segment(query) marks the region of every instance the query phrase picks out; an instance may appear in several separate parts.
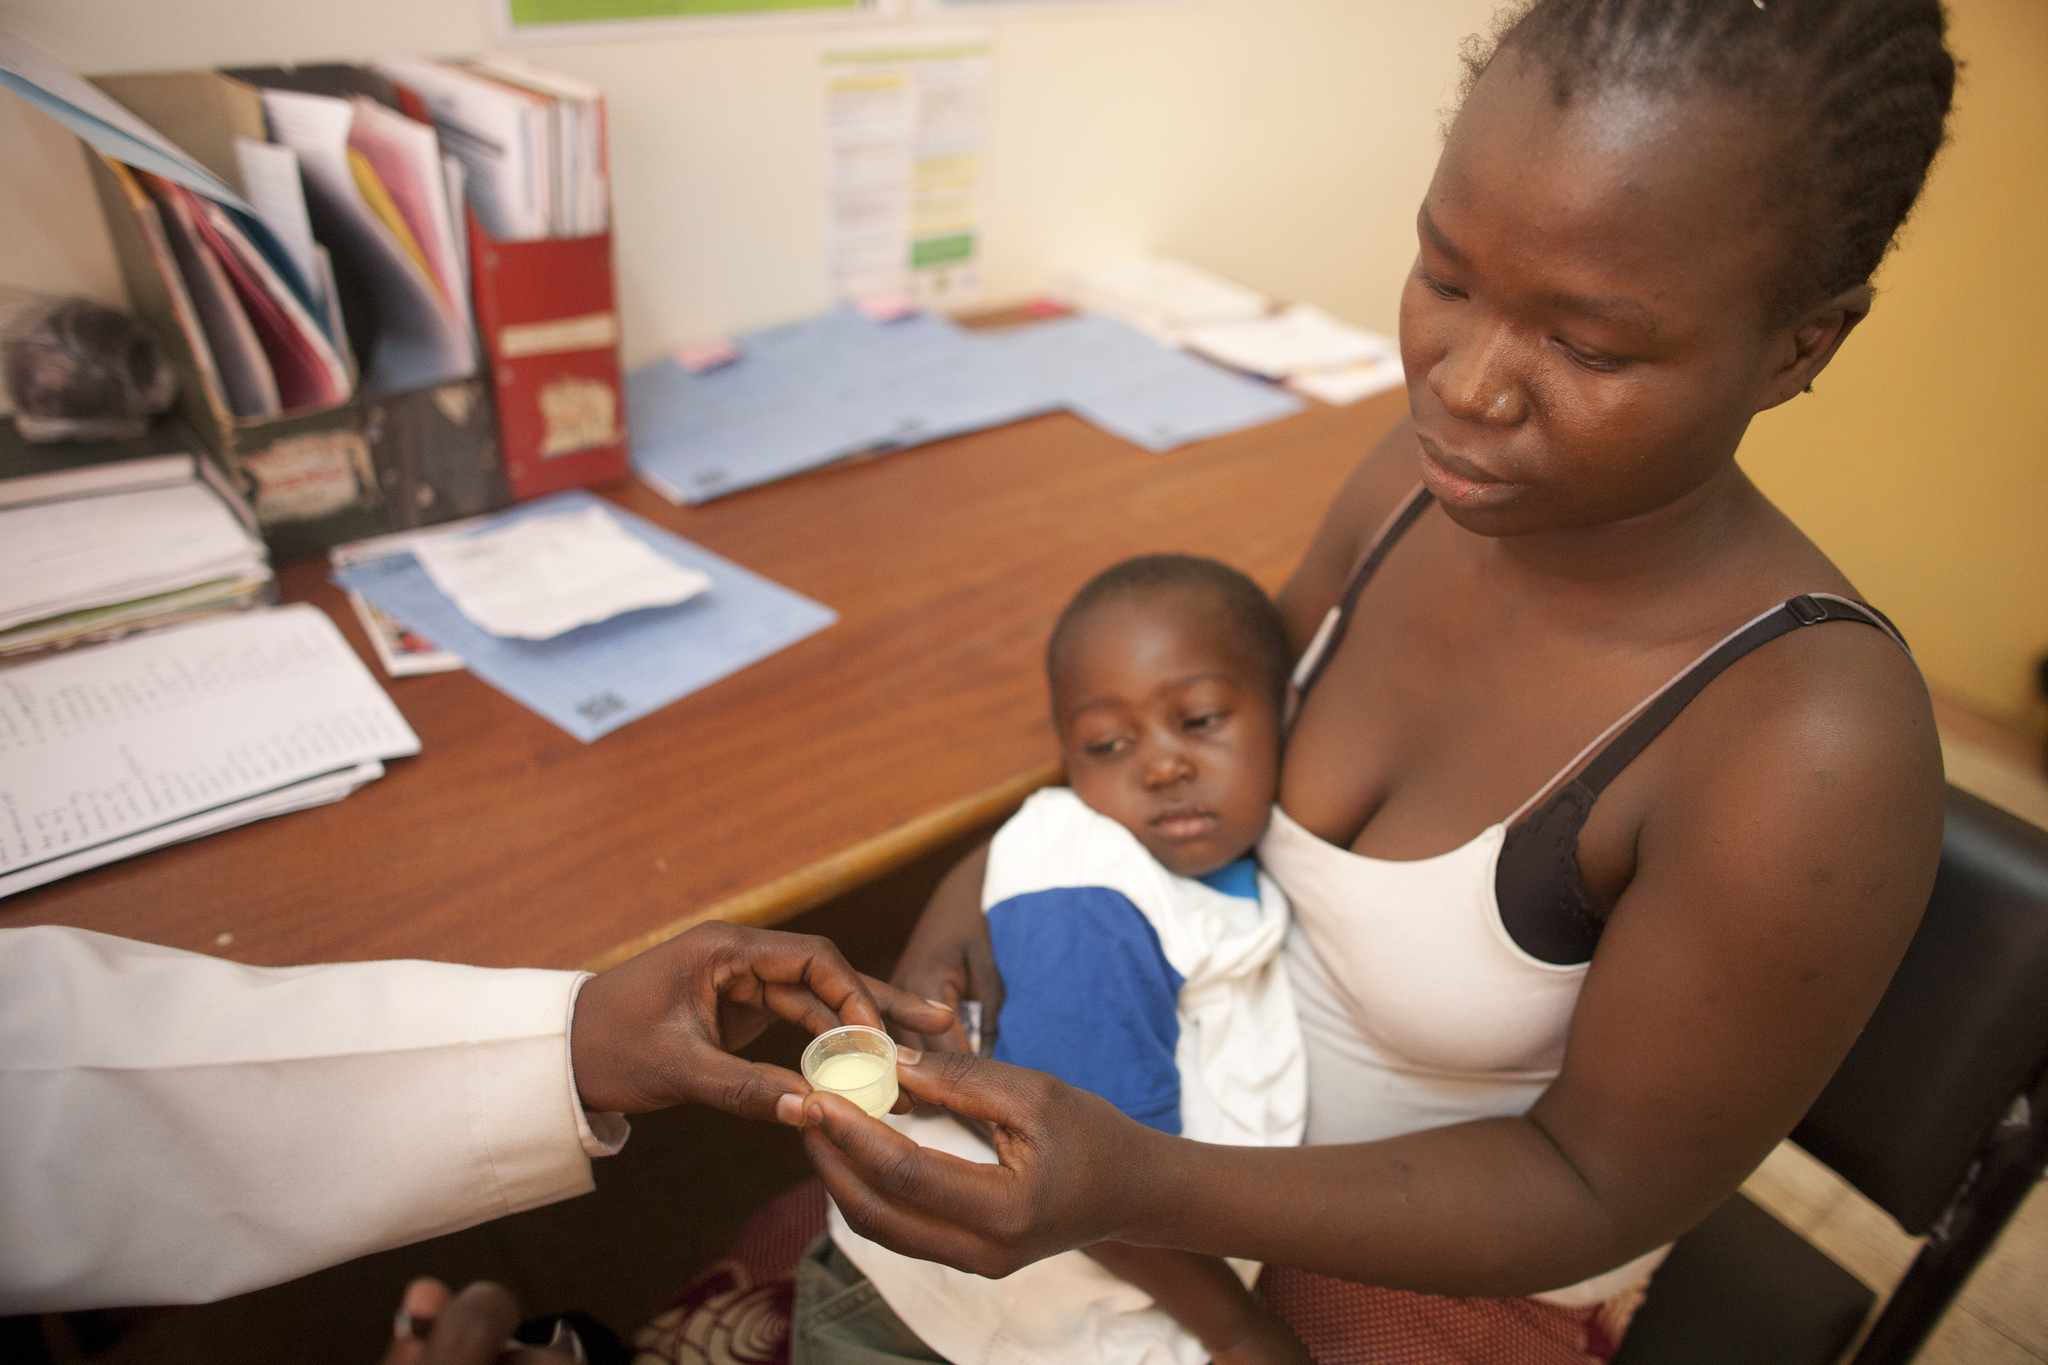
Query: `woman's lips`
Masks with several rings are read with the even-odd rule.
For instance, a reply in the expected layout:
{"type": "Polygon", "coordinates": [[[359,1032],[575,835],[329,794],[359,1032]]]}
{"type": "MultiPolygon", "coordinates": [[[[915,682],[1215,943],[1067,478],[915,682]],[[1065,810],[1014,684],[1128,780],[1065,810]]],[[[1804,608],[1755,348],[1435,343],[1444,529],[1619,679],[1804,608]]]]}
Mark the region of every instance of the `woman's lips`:
{"type": "Polygon", "coordinates": [[[1431,493],[1441,500],[1462,505],[1482,504],[1497,501],[1508,494],[1512,485],[1469,461],[1444,451],[1429,437],[1419,437],[1422,476],[1431,493]]]}
{"type": "Polygon", "coordinates": [[[1184,840],[1199,837],[1211,831],[1220,821],[1220,815],[1205,809],[1185,809],[1165,812],[1153,818],[1149,824],[1163,836],[1173,840],[1184,840]]]}

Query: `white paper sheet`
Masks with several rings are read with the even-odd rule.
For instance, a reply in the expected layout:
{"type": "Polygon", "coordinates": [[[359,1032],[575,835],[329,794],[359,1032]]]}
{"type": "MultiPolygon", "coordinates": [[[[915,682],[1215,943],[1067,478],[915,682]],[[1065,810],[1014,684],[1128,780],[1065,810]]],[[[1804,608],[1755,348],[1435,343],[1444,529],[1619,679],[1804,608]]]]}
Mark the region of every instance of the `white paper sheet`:
{"type": "Polygon", "coordinates": [[[1256,320],[1266,314],[1271,304],[1264,294],[1170,257],[1139,257],[1109,263],[1077,274],[1062,285],[1059,292],[1080,311],[1112,317],[1169,345],[1181,345],[1188,329],[1208,325],[1256,320]]]}
{"type": "Polygon", "coordinates": [[[324,312],[330,302],[323,290],[324,280],[307,208],[298,157],[288,146],[236,137],[235,148],[242,181],[259,218],[279,240],[305,280],[320,296],[318,300],[324,312]]]}
{"type": "Polygon", "coordinates": [[[630,535],[603,509],[588,508],[556,515],[529,517],[467,536],[430,538],[417,543],[412,551],[436,587],[476,625],[498,637],[545,641],[572,629],[641,608],[675,605],[711,587],[709,576],[667,560],[630,535]]]}
{"type": "Polygon", "coordinates": [[[304,604],[218,617],[30,663],[8,671],[0,697],[0,811],[0,896],[164,843],[342,794],[375,773],[376,760],[418,752],[420,742],[326,615],[304,604]]]}
{"type": "Polygon", "coordinates": [[[1288,388],[1332,405],[1344,406],[1401,386],[1406,380],[1401,359],[1396,355],[1340,371],[1302,373],[1286,380],[1288,388]]]}
{"type": "Polygon", "coordinates": [[[1299,303],[1267,317],[1241,322],[1205,325],[1188,330],[1186,340],[1189,349],[1231,367],[1275,380],[1303,372],[1348,369],[1398,355],[1398,345],[1392,338],[1352,326],[1311,304],[1299,303]]]}

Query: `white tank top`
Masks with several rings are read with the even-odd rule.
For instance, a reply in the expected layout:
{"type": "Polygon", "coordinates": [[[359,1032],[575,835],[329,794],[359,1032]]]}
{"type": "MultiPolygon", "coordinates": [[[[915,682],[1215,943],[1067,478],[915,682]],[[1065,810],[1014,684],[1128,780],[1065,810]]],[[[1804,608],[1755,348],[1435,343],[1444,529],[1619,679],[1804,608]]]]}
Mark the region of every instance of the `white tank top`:
{"type": "MultiPolygon", "coordinates": [[[[1589,962],[1562,965],[1541,960],[1520,947],[1508,933],[1496,895],[1497,866],[1509,829],[1673,689],[1732,649],[1745,653],[1760,624],[1789,609],[1802,625],[1821,618],[1796,606],[1866,621],[1897,637],[1868,607],[1830,594],[1814,594],[1762,614],[1724,639],[1592,741],[1517,811],[1453,851],[1414,861],[1381,860],[1330,844],[1303,828],[1276,805],[1258,851],[1261,864],[1288,895],[1295,919],[1283,951],[1299,1012],[1308,1083],[1308,1145],[1373,1141],[1470,1120],[1525,1114],[1561,1069],[1570,1024],[1589,962]]],[[[1301,661],[1294,680],[1304,694],[1340,642],[1364,584],[1390,547],[1429,504],[1419,488],[1376,533],[1301,661]]],[[[1585,1282],[1534,1296],[1566,1307],[1599,1303],[1643,1281],[1668,1252],[1668,1245],[1585,1282]]]]}

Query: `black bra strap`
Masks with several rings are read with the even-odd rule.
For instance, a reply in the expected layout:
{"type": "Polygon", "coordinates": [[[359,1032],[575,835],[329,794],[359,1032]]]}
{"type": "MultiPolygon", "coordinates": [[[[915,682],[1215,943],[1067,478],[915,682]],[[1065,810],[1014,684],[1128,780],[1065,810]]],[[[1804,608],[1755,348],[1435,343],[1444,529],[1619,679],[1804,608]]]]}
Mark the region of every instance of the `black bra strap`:
{"type": "Polygon", "coordinates": [[[1904,648],[1904,641],[1886,618],[1870,608],[1835,597],[1804,594],[1794,597],[1728,639],[1694,665],[1659,696],[1581,772],[1576,782],[1595,797],[1678,716],[1691,700],[1732,664],[1763,644],[1804,627],[1839,620],[1855,621],[1882,629],[1904,648]]]}
{"type": "Polygon", "coordinates": [[[1564,966],[1589,961],[1604,929],[1608,908],[1584,888],[1577,855],[1580,833],[1601,791],[1715,678],[1737,660],[1763,644],[1805,626],[1840,620],[1860,622],[1882,630],[1904,649],[1905,643],[1881,612],[1829,595],[1799,595],[1755,620],[1705,654],[1654,698],[1586,768],[1546,797],[1539,791],[1535,810],[1509,824],[1495,867],[1495,896],[1504,929],[1519,947],[1540,960],[1564,966]]]}
{"type": "Polygon", "coordinates": [[[1390,551],[1433,502],[1433,495],[1419,484],[1406,502],[1380,530],[1367,552],[1354,568],[1334,609],[1334,613],[1310,647],[1316,651],[1305,671],[1296,677],[1297,708],[1326,668],[1346,633],[1360,595],[1390,551]]]}

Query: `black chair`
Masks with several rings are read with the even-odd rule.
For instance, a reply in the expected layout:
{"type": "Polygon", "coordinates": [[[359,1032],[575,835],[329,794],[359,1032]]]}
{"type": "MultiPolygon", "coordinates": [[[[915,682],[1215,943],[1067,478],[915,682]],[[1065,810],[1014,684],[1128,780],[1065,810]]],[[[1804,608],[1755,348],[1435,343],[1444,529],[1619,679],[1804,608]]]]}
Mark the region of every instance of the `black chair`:
{"type": "MultiPolygon", "coordinates": [[[[1951,787],[1940,870],[1924,921],[1864,1034],[1791,1137],[1926,1243],[1858,1349],[1852,1365],[1897,1365],[1910,1360],[2048,1164],[2048,832],[1951,787]]],[[[1614,1365],[1832,1365],[1861,1330],[1876,1298],[1865,1285],[1739,1194],[1681,1240],[1655,1278],[1614,1365]]]]}

